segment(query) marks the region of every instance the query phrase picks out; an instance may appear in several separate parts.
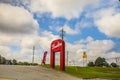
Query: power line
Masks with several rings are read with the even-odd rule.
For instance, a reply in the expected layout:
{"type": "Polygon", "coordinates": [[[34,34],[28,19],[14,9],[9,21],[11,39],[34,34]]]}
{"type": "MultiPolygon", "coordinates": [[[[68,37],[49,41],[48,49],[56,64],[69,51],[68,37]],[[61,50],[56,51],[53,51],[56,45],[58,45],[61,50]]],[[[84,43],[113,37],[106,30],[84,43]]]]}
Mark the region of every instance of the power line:
{"type": "Polygon", "coordinates": [[[106,60],[113,59],[120,59],[120,56],[116,57],[108,58],[106,58],[106,60]]]}

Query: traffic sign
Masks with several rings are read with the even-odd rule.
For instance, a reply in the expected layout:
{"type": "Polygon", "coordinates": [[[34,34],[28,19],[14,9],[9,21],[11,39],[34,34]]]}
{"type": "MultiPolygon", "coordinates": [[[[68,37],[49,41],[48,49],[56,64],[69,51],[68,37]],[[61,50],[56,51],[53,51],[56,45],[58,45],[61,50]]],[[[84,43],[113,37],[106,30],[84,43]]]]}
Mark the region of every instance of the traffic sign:
{"type": "Polygon", "coordinates": [[[86,52],[83,52],[83,58],[87,58],[87,56],[86,52]]]}

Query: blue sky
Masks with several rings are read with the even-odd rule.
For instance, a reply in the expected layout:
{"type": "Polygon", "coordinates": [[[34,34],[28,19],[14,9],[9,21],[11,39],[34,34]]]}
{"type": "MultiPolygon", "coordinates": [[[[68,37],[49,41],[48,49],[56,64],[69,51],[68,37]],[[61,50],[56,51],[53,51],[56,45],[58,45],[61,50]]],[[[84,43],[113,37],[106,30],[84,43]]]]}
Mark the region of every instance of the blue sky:
{"type": "MultiPolygon", "coordinates": [[[[0,39],[1,55],[5,56],[8,58],[15,58],[19,60],[26,61],[30,61],[31,59],[32,50],[32,46],[36,45],[36,55],[37,59],[36,60],[38,63],[41,57],[46,49],[49,53],[50,47],[50,43],[54,40],[60,38],[60,30],[63,28],[65,32],[64,41],[65,39],[66,45],[66,50],[70,52],[70,60],[74,60],[81,61],[78,56],[82,56],[81,52],[86,51],[90,57],[89,56],[89,60],[92,60],[93,57],[99,57],[97,56],[107,57],[105,58],[111,57],[120,56],[120,22],[119,24],[120,16],[120,2],[117,0],[75,0],[77,1],[69,0],[47,0],[49,1],[41,0],[1,0],[0,3],[0,16],[1,14],[0,23],[0,35],[1,33],[0,39]],[[7,54],[3,54],[5,49],[6,50],[7,54]],[[75,54],[72,53],[76,53],[74,58],[71,57],[75,54]],[[27,56],[26,60],[25,56],[27,56]],[[8,45],[6,46],[3,45],[8,45]]],[[[49,54],[47,58],[48,64],[49,62],[49,57],[50,53],[47,54],[49,54]]]]}
{"type": "MultiPolygon", "coordinates": [[[[40,23],[41,29],[41,31],[48,30],[48,31],[52,31],[52,33],[56,35],[60,35],[60,32],[56,31],[57,30],[52,30],[49,28],[50,26],[55,27],[63,27],[66,23],[71,29],[75,29],[77,23],[81,22],[81,21],[85,23],[89,23],[90,25],[85,26],[85,29],[84,26],[85,25],[81,25],[79,26],[83,26],[83,28],[80,28],[80,32],[78,34],[72,35],[67,34],[67,33],[66,31],[65,37],[68,42],[73,43],[73,42],[81,39],[85,39],[89,36],[93,37],[95,40],[99,40],[110,39],[117,43],[118,44],[120,39],[115,37],[109,37],[105,34],[99,31],[97,27],[94,23],[94,19],[90,16],[91,17],[86,17],[86,14],[88,14],[92,12],[93,13],[102,9],[109,8],[109,7],[113,7],[113,4],[108,3],[113,1],[105,0],[104,1],[102,0],[99,3],[100,5],[96,7],[90,7],[92,6],[85,7],[81,13],[81,15],[77,18],[73,18],[69,20],[65,19],[67,18],[61,17],[52,18],[50,13],[43,13],[41,17],[39,18],[35,15],[37,14],[34,14],[35,18],[36,20],[37,18],[39,25],[40,23]],[[73,37],[72,39],[70,38],[73,37]]],[[[118,0],[117,2],[116,0],[114,5],[117,5],[114,8],[119,11],[120,11],[119,4],[118,0]]]]}

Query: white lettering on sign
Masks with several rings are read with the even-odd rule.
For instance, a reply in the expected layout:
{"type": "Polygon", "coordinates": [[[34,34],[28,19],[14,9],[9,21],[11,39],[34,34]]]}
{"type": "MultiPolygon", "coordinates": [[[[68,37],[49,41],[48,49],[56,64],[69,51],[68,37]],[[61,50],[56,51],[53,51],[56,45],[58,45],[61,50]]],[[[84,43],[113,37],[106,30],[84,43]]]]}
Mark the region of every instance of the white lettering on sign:
{"type": "Polygon", "coordinates": [[[63,44],[59,42],[58,41],[56,45],[54,44],[52,44],[52,49],[54,49],[62,45],[63,44]]]}

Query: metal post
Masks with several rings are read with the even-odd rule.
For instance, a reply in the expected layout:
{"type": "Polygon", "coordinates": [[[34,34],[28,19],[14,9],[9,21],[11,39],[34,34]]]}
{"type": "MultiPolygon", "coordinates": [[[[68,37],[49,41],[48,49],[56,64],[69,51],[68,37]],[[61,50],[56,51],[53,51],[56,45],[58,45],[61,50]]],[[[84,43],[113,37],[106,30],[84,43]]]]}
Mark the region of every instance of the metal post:
{"type": "Polygon", "coordinates": [[[84,57],[83,59],[83,68],[84,66],[84,57]]]}
{"type": "Polygon", "coordinates": [[[33,53],[32,64],[34,64],[34,54],[35,46],[33,46],[33,53]]]}
{"type": "Polygon", "coordinates": [[[67,50],[67,67],[68,65],[68,54],[69,52],[67,50]]]}

